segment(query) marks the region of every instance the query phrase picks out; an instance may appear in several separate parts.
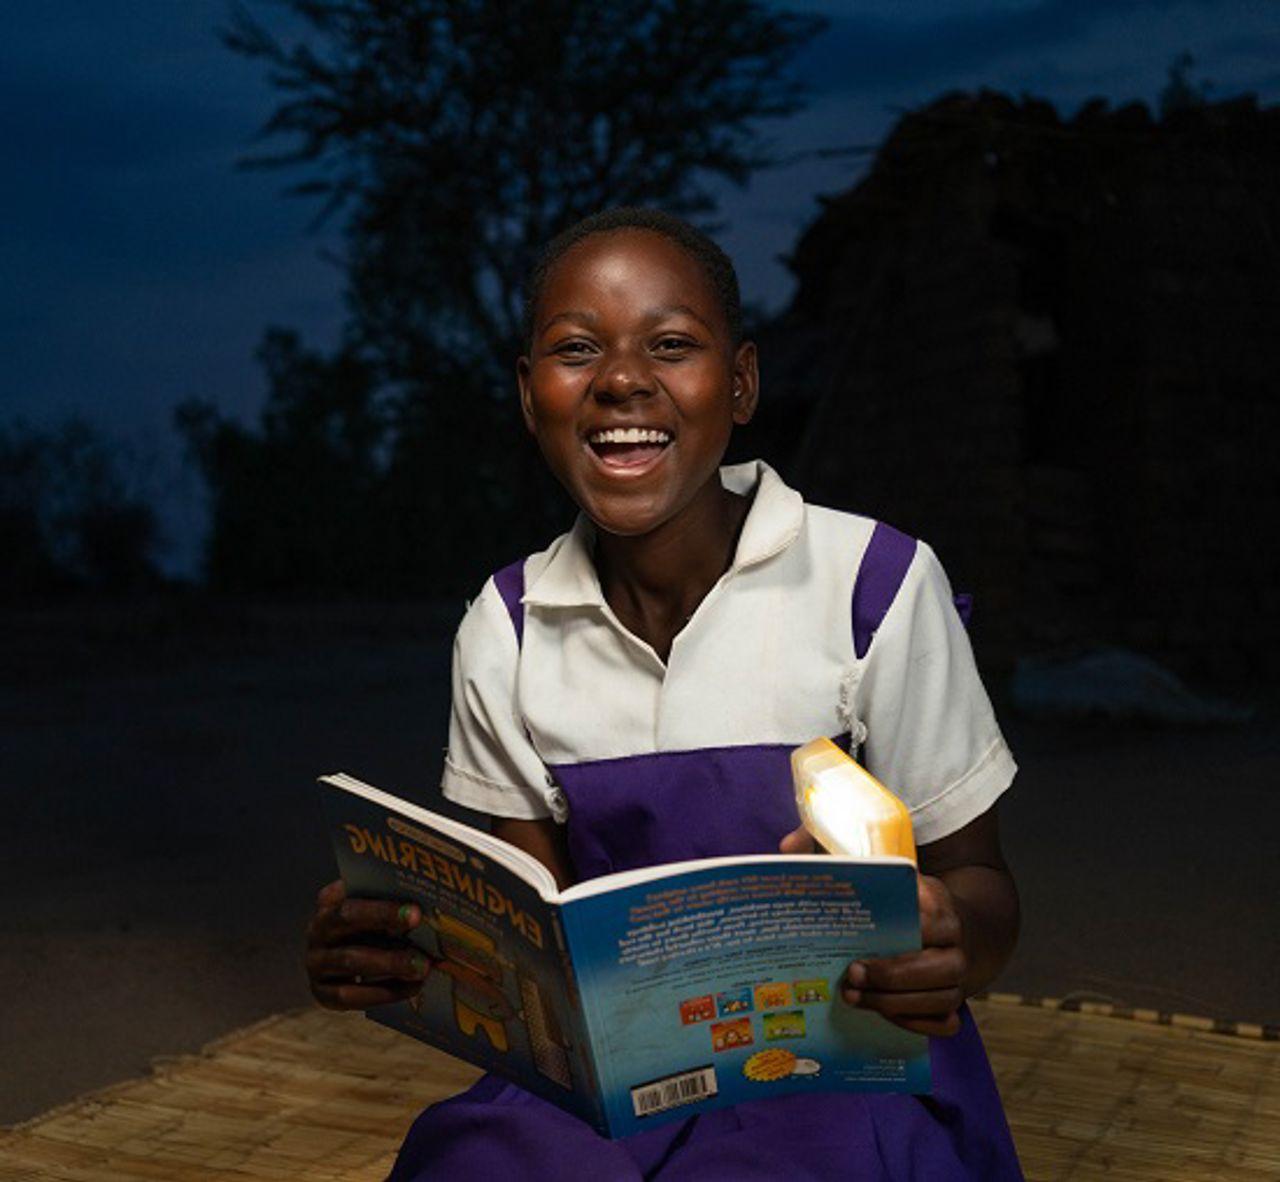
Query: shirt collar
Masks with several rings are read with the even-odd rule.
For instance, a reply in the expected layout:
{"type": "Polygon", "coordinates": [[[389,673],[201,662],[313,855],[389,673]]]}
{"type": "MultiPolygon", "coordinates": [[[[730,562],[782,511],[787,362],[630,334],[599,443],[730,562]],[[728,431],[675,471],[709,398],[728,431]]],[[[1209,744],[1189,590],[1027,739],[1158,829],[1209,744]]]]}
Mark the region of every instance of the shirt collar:
{"type": "MultiPolygon", "coordinates": [[[[721,483],[732,492],[754,497],[741,533],[730,572],[763,562],[786,549],[798,537],[803,521],[803,501],[799,493],[787,486],[770,466],[759,460],[721,468],[721,483]]],[[[529,584],[521,602],[538,605],[567,607],[603,605],[604,599],[591,555],[594,543],[594,527],[586,515],[580,513],[571,531],[556,541],[542,570],[529,584]]]]}

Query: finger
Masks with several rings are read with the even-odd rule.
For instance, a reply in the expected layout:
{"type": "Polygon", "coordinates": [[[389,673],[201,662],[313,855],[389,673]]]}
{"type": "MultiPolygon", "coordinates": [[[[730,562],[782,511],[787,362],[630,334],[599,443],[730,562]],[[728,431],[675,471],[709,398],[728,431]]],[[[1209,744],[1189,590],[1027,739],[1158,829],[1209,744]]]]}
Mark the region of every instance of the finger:
{"type": "Polygon", "coordinates": [[[962,951],[955,947],[930,948],[886,958],[874,958],[853,962],[846,971],[844,983],[847,987],[858,990],[889,991],[912,991],[958,987],[964,980],[966,960],[962,951]]]}
{"type": "Polygon", "coordinates": [[[366,984],[317,982],[312,984],[312,992],[316,1001],[325,1008],[341,1010],[366,1009],[370,1007],[405,1000],[411,997],[421,989],[421,982],[390,982],[366,984]]]}
{"type": "Polygon", "coordinates": [[[802,826],[785,835],[779,843],[779,851],[786,854],[805,854],[817,852],[817,843],[807,830],[802,826]]]}
{"type": "Polygon", "coordinates": [[[402,949],[384,949],[357,944],[351,944],[332,948],[319,946],[309,949],[306,958],[307,971],[312,981],[359,980],[380,982],[400,980],[420,982],[429,974],[432,960],[423,953],[410,947],[402,949]]]}
{"type": "Polygon", "coordinates": [[[907,992],[847,991],[844,996],[850,1004],[877,1012],[890,1019],[924,1017],[936,1018],[956,1011],[964,1000],[963,990],[956,988],[907,992]]]}
{"type": "Polygon", "coordinates": [[[401,936],[417,927],[422,921],[421,909],[415,904],[378,900],[353,899],[347,898],[334,910],[318,912],[313,921],[311,931],[311,943],[339,944],[350,941],[351,937],[366,933],[374,933],[394,937],[401,936]]]}

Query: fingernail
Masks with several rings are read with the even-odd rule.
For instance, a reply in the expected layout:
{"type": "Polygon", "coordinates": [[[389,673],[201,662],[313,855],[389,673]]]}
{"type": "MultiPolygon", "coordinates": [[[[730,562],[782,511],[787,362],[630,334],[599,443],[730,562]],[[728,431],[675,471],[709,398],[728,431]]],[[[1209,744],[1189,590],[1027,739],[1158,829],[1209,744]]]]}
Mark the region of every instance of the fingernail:
{"type": "Polygon", "coordinates": [[[842,996],[845,1002],[851,1006],[855,1006],[859,1003],[861,996],[861,991],[854,989],[847,988],[842,991],[842,996]]]}
{"type": "Polygon", "coordinates": [[[417,926],[419,919],[419,913],[416,905],[407,903],[400,906],[398,912],[398,916],[402,923],[409,927],[417,926]]]}
{"type": "Polygon", "coordinates": [[[415,954],[411,959],[411,966],[414,972],[418,977],[423,978],[426,976],[429,968],[429,962],[426,957],[420,954],[415,954]]]}
{"type": "Polygon", "coordinates": [[[865,966],[860,963],[854,963],[849,966],[847,973],[847,978],[851,986],[860,987],[865,984],[867,976],[865,966]]]}

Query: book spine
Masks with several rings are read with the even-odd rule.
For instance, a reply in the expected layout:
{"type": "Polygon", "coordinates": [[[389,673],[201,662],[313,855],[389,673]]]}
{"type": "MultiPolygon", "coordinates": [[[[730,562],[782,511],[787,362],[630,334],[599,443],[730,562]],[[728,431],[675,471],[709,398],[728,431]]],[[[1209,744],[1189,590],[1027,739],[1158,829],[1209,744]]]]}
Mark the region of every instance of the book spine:
{"type": "Polygon", "coordinates": [[[560,956],[568,1001],[578,1020],[578,1026],[585,1044],[585,1054],[581,1056],[581,1061],[585,1066],[589,1076],[588,1085],[596,1115],[592,1125],[605,1136],[611,1135],[602,1092],[594,1042],[591,1035],[591,1024],[581,993],[571,947],[562,920],[562,911],[560,905],[553,905],[551,912],[554,936],[560,956]]]}
{"type": "Polygon", "coordinates": [[[559,908],[554,908],[551,913],[554,934],[564,975],[569,1002],[575,1011],[581,1012],[581,1003],[576,974],[561,922],[559,908]]]}

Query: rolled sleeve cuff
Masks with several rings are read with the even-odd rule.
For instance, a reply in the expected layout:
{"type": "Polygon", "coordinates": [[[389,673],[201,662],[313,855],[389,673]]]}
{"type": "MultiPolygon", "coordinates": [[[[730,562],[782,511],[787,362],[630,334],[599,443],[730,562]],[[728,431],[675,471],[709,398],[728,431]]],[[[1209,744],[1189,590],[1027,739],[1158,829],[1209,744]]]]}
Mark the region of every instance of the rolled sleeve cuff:
{"type": "Polygon", "coordinates": [[[507,784],[489,779],[455,764],[446,755],[441,788],[443,795],[448,799],[467,808],[497,816],[519,819],[540,819],[553,817],[553,810],[546,800],[530,787],[507,784]]]}
{"type": "Polygon", "coordinates": [[[1005,741],[1001,738],[995,741],[973,769],[936,796],[910,811],[916,845],[924,845],[950,835],[986,812],[1011,785],[1017,772],[1017,766],[1005,741]]]}

